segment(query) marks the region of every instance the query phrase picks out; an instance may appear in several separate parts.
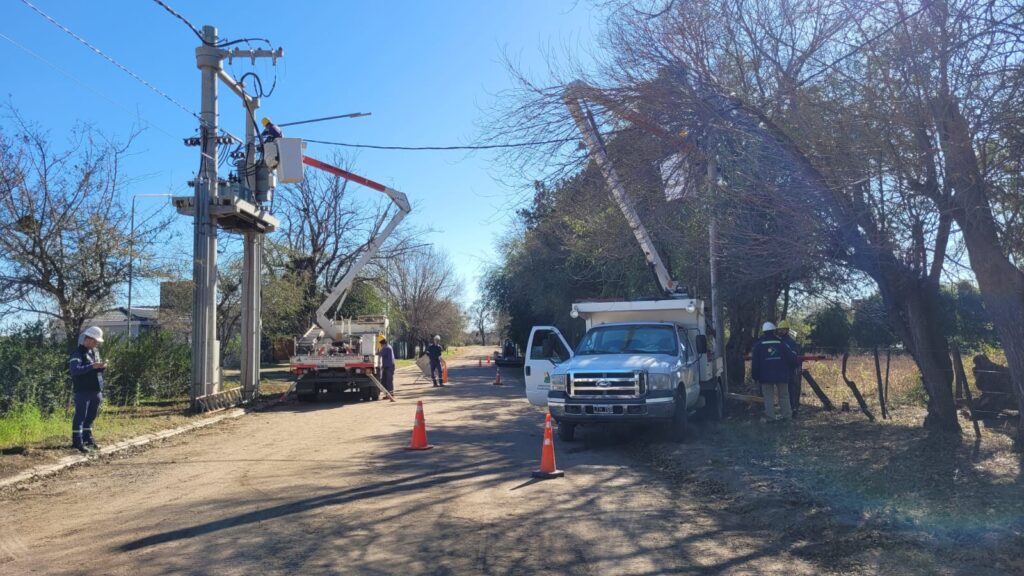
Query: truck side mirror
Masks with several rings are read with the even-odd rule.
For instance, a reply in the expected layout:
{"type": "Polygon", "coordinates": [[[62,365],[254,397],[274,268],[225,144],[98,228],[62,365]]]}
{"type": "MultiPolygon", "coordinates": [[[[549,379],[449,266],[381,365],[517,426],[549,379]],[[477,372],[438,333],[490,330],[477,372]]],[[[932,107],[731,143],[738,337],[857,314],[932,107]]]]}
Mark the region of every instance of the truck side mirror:
{"type": "Polygon", "coordinates": [[[695,343],[697,354],[706,354],[708,351],[708,341],[706,335],[701,334],[696,336],[696,341],[695,343]]]}

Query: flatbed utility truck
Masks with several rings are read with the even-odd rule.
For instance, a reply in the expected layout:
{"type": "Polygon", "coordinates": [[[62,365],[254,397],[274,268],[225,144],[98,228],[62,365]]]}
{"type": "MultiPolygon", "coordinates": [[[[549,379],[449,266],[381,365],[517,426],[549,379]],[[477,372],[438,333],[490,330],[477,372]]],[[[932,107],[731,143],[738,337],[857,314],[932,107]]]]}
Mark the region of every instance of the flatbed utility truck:
{"type": "Polygon", "coordinates": [[[388,336],[389,320],[384,316],[360,316],[353,318],[330,319],[328,314],[331,309],[342,305],[357,276],[377,253],[383,243],[411,210],[407,196],[403,193],[358,175],[303,155],[303,163],[375,190],[388,196],[397,208],[390,221],[369,241],[353,264],[316,311],[316,322],[296,342],[296,354],[290,358],[290,369],[296,376],[295,393],[300,402],[339,398],[344,393],[357,393],[365,400],[377,400],[383,392],[379,383],[380,373],[379,341],[388,336]]]}
{"type": "Polygon", "coordinates": [[[527,399],[533,404],[546,405],[558,425],[559,438],[565,441],[573,440],[577,426],[613,423],[655,423],[669,427],[676,440],[684,440],[690,415],[700,410],[710,419],[722,419],[726,394],[723,378],[723,359],[714,353],[713,333],[706,318],[704,301],[691,297],[673,280],[637,214],[614,167],[610,163],[592,114],[584,110],[586,86],[575,82],[567,88],[564,99],[582,134],[585,145],[601,170],[614,199],[627,220],[663,292],[661,297],[647,300],[610,302],[578,302],[572,305],[570,316],[584,319],[587,330],[576,349],[572,349],[555,326],[534,326],[530,333],[524,369],[527,399]]]}

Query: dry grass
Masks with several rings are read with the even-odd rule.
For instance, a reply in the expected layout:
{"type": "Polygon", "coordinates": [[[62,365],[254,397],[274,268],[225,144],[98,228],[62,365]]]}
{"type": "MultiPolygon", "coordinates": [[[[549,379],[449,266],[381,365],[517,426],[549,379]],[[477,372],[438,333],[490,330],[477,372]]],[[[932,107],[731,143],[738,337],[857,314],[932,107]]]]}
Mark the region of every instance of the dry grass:
{"type": "MultiPolygon", "coordinates": [[[[809,387],[804,384],[801,415],[794,423],[758,423],[759,409],[739,405],[727,426],[721,426],[706,440],[745,474],[766,475],[790,486],[858,522],[880,521],[913,532],[970,541],[982,540],[994,535],[1019,539],[1024,526],[1024,459],[1011,448],[1016,422],[1005,418],[981,425],[982,438],[976,439],[969,419],[961,417],[961,434],[936,433],[923,429],[925,397],[917,368],[909,356],[894,356],[890,367],[889,401],[890,419],[881,420],[873,356],[863,355],[849,358],[847,376],[856,383],[877,421],[871,423],[860,413],[851,391],[841,378],[841,358],[805,364],[836,406],[848,401],[851,412],[825,412],[809,387]]],[[[968,383],[974,384],[967,359],[968,383]]],[[[885,355],[881,359],[883,380],[885,372],[885,355]]]]}

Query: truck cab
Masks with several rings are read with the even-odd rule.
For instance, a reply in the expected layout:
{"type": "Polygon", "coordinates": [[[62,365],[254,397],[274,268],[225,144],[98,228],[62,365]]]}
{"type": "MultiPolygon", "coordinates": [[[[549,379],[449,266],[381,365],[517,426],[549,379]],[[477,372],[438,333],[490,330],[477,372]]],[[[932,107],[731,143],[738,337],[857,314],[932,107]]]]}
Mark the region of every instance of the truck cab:
{"type": "Polygon", "coordinates": [[[525,368],[527,398],[534,404],[546,404],[552,416],[558,423],[560,439],[572,441],[577,426],[610,423],[653,423],[668,426],[677,440],[684,440],[689,416],[699,409],[712,419],[721,418],[724,407],[721,378],[722,359],[712,357],[703,310],[703,302],[694,298],[622,302],[583,302],[572,305],[571,316],[585,319],[587,331],[574,351],[570,349],[558,329],[550,326],[535,327],[531,332],[525,368]]]}

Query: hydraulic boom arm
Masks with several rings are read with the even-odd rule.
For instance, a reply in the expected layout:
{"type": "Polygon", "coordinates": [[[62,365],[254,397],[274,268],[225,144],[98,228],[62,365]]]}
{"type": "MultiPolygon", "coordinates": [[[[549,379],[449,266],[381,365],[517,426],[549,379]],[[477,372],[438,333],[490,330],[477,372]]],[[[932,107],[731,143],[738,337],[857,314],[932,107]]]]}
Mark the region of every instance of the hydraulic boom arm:
{"type": "Polygon", "coordinates": [[[624,215],[656,277],[658,283],[666,295],[673,296],[680,292],[680,287],[671,277],[646,229],[639,218],[616,171],[609,161],[605,147],[592,114],[584,108],[585,91],[590,87],[578,81],[567,85],[563,98],[582,134],[584,143],[605,177],[614,199],[624,215]]]}
{"type": "Polygon", "coordinates": [[[358,274],[376,254],[385,240],[390,236],[398,225],[411,210],[407,196],[403,193],[363,177],[307,156],[303,156],[303,164],[326,171],[337,176],[370,188],[387,195],[398,208],[397,212],[382,230],[369,241],[355,262],[317,310],[316,315],[317,323],[327,336],[333,339],[337,338],[336,327],[327,316],[328,311],[336,302],[340,307],[358,274]]]}

